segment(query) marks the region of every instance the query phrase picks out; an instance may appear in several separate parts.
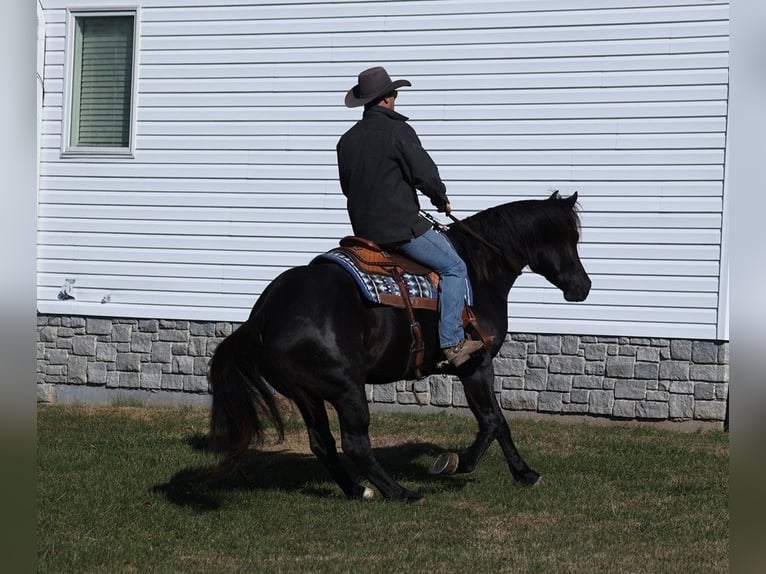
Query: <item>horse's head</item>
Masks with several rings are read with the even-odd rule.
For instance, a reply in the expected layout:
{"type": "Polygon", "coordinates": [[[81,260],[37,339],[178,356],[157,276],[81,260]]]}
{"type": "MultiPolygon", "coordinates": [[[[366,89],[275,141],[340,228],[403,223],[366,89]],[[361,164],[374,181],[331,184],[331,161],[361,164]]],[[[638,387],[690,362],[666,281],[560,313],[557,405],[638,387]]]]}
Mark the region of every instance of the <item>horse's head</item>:
{"type": "Polygon", "coordinates": [[[548,199],[541,202],[543,207],[537,214],[536,229],[537,241],[528,244],[529,268],[544,277],[563,292],[564,298],[568,301],[582,301],[586,299],[591,287],[591,281],[583,266],[578,253],[579,231],[579,219],[576,208],[577,192],[567,198],[561,197],[557,190],[548,199]]]}

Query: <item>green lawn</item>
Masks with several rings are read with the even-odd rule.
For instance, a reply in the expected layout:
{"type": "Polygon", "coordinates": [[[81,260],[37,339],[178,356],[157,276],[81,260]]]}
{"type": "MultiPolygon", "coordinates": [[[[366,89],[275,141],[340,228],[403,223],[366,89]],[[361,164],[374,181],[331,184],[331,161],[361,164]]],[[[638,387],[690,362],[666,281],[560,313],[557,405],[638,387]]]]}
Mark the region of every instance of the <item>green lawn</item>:
{"type": "Polygon", "coordinates": [[[474,438],[475,422],[470,416],[375,414],[371,432],[379,459],[405,485],[427,495],[423,504],[387,503],[379,497],[367,502],[348,502],[308,450],[306,435],[299,421],[290,421],[285,443],[268,442],[261,452],[252,451],[239,471],[223,477],[212,473],[214,459],[204,450],[208,412],[198,409],[47,407],[38,409],[38,572],[360,572],[369,573],[430,572],[728,572],[729,540],[728,482],[729,436],[722,432],[686,433],[643,427],[522,421],[512,423],[516,444],[528,462],[550,481],[544,488],[527,489],[514,483],[497,445],[492,446],[474,474],[449,477],[430,477],[428,468],[439,451],[464,447],[474,438]]]}

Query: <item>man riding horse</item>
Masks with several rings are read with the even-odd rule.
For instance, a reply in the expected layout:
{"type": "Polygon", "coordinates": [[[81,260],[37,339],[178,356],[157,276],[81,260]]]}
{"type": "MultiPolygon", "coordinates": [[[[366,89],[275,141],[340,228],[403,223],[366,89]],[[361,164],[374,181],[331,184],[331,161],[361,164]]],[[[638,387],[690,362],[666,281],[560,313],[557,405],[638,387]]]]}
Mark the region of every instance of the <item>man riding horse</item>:
{"type": "Polygon", "coordinates": [[[426,195],[439,212],[451,213],[451,206],[436,165],[423,147],[413,128],[405,122],[408,118],[394,111],[398,88],[412,84],[404,79],[392,81],[384,67],[374,67],[359,73],[357,83],[345,96],[346,107],[365,106],[362,118],[341,137],[336,147],[341,188],[347,199],[347,206],[354,233],[376,243],[386,250],[399,252],[416,261],[433,269],[440,276],[439,319],[439,342],[446,358],[455,368],[462,365],[474,354],[483,350],[483,342],[466,339],[463,330],[462,313],[467,294],[467,268],[447,237],[433,229],[431,224],[419,214],[418,189],[426,195]]]}

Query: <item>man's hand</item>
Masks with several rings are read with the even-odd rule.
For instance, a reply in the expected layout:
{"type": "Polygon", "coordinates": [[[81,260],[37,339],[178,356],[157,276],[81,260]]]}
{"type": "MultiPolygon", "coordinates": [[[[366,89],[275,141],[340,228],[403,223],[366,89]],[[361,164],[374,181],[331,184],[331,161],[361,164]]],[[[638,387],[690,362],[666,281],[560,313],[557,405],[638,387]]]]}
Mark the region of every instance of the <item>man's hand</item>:
{"type": "Polygon", "coordinates": [[[441,207],[436,210],[439,212],[444,213],[448,216],[451,212],[451,206],[449,202],[448,202],[441,207]]]}

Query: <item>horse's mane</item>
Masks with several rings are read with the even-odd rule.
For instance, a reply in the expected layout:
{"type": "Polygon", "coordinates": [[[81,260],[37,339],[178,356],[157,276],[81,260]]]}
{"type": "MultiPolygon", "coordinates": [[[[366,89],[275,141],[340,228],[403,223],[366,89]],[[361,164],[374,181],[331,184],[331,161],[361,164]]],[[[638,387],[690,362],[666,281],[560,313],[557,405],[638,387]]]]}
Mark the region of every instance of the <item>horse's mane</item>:
{"type": "MultiPolygon", "coordinates": [[[[542,200],[521,200],[493,207],[466,218],[462,221],[483,238],[509,255],[515,253],[530,254],[530,246],[543,247],[549,246],[557,242],[579,237],[580,221],[576,203],[573,209],[571,201],[557,196],[542,200]]],[[[498,266],[503,264],[490,249],[477,240],[473,239],[469,241],[461,241],[462,257],[478,278],[489,279],[498,266]]],[[[460,229],[460,225],[452,224],[451,234],[459,233],[467,237],[466,232],[460,229]]]]}

